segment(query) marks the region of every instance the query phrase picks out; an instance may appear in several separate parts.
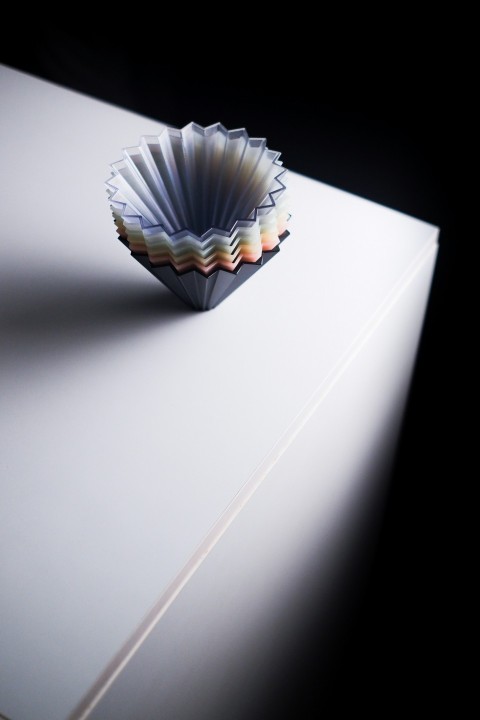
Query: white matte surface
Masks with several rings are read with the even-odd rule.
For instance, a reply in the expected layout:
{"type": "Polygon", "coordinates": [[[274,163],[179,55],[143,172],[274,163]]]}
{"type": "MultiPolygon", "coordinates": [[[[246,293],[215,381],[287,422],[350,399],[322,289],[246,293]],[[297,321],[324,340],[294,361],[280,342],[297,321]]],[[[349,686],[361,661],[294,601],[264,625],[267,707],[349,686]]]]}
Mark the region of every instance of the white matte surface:
{"type": "Polygon", "coordinates": [[[315,641],[315,689],[323,687],[322,661],[327,667],[337,624],[342,622],[346,596],[355,596],[355,577],[360,578],[368,565],[369,551],[381,511],[390,462],[395,446],[423,319],[435,258],[433,254],[408,284],[343,373],[303,429],[279,459],[247,505],[243,508],[173,603],[113,682],[106,683],[88,720],[166,719],[171,720],[241,720],[274,716],[261,710],[263,701],[282,695],[285,678],[295,676],[295,668],[304,667],[313,625],[315,641]]]}
{"type": "Polygon", "coordinates": [[[369,328],[385,302],[422,261],[436,239],[436,228],[292,173],[289,177],[294,218],[279,255],[216,310],[201,314],[189,311],[132,259],[116,239],[103,185],[111,162],[120,158],[120,149],[161,128],[160,124],[0,67],[1,115],[0,138],[2,189],[0,201],[3,258],[0,269],[2,359],[0,425],[2,493],[0,511],[0,711],[18,720],[64,718],[188,561],[204,537],[294,420],[369,328]]]}

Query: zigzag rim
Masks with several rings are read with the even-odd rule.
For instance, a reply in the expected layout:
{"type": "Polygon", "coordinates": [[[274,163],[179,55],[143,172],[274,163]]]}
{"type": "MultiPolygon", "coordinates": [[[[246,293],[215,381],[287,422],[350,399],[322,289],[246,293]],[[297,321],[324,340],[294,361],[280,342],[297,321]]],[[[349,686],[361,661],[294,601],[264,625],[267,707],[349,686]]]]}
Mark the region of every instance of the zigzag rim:
{"type": "MultiPolygon", "coordinates": [[[[114,195],[120,190],[111,183],[119,173],[115,171],[115,162],[111,166],[113,171],[110,178],[105,182],[110,203],[119,206],[115,209],[120,210],[120,218],[128,222],[137,221],[142,231],[145,229],[163,232],[173,241],[180,240],[187,234],[200,244],[207,243],[214,234],[230,239],[237,229],[243,227],[251,227],[256,223],[259,214],[266,214],[276,207],[276,201],[287,188],[281,179],[287,171],[278,160],[282,153],[275,151],[268,151],[275,155],[272,164],[278,166],[282,170],[272,179],[279,187],[267,193],[266,198],[269,202],[263,202],[252,210],[249,217],[237,219],[230,229],[215,227],[210,228],[200,236],[187,227],[180,229],[171,235],[162,224],[153,225],[147,222],[143,216],[136,213],[125,213],[129,203],[124,203],[114,199],[114,195]]],[[[204,128],[196,123],[192,122],[181,129],[165,126],[164,131],[170,132],[177,137],[182,137],[183,131],[190,127],[199,132],[205,137],[217,131],[233,139],[243,135],[247,140],[252,141],[266,142],[266,138],[249,138],[246,128],[241,128],[233,130],[228,130],[220,123],[215,123],[204,128]]],[[[140,145],[131,147],[140,150],[140,145]]],[[[144,138],[153,136],[141,136],[140,141],[144,138]]]]}

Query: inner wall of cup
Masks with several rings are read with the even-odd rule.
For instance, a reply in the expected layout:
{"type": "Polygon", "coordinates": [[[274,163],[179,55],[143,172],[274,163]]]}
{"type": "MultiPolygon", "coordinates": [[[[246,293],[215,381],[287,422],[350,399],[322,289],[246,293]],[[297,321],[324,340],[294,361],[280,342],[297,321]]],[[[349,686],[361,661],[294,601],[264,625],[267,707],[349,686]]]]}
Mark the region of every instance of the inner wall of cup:
{"type": "Polygon", "coordinates": [[[128,157],[143,178],[151,196],[149,205],[157,225],[162,225],[170,235],[187,228],[199,237],[212,228],[230,231],[237,220],[250,218],[256,208],[264,202],[270,192],[277,187],[275,179],[282,169],[272,161],[272,153],[265,147],[265,142],[243,137],[231,138],[218,133],[206,137],[195,134],[180,137],[160,136],[156,142],[148,141],[128,157]]]}

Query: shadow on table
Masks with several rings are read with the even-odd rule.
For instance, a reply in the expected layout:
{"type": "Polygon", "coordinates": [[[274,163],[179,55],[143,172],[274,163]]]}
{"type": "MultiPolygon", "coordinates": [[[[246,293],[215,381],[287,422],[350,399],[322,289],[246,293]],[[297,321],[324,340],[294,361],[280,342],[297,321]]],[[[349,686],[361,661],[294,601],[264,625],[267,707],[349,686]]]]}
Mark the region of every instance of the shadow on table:
{"type": "Polygon", "coordinates": [[[52,273],[33,272],[21,278],[11,276],[1,283],[2,297],[0,304],[0,331],[4,339],[4,355],[21,358],[28,354],[32,361],[32,354],[55,355],[88,349],[94,344],[103,344],[147,328],[162,329],[197,312],[185,305],[159,282],[145,282],[144,278],[126,283],[111,277],[89,276],[78,274],[59,275],[52,273]]]}

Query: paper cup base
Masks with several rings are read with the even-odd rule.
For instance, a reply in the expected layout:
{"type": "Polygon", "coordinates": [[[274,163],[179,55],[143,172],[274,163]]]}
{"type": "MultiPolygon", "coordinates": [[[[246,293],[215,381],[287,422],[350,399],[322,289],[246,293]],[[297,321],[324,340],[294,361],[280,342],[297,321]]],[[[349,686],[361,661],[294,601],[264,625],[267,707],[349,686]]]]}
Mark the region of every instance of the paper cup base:
{"type": "MultiPolygon", "coordinates": [[[[188,305],[197,310],[210,310],[217,306],[254,274],[279,252],[279,245],[272,250],[264,252],[259,260],[254,263],[243,262],[232,272],[220,269],[207,276],[196,270],[180,273],[172,265],[152,266],[147,255],[130,253],[138,262],[188,305]]],[[[289,232],[285,231],[280,238],[280,244],[288,236],[289,232]]],[[[120,237],[121,242],[128,247],[128,243],[120,237]]]]}

